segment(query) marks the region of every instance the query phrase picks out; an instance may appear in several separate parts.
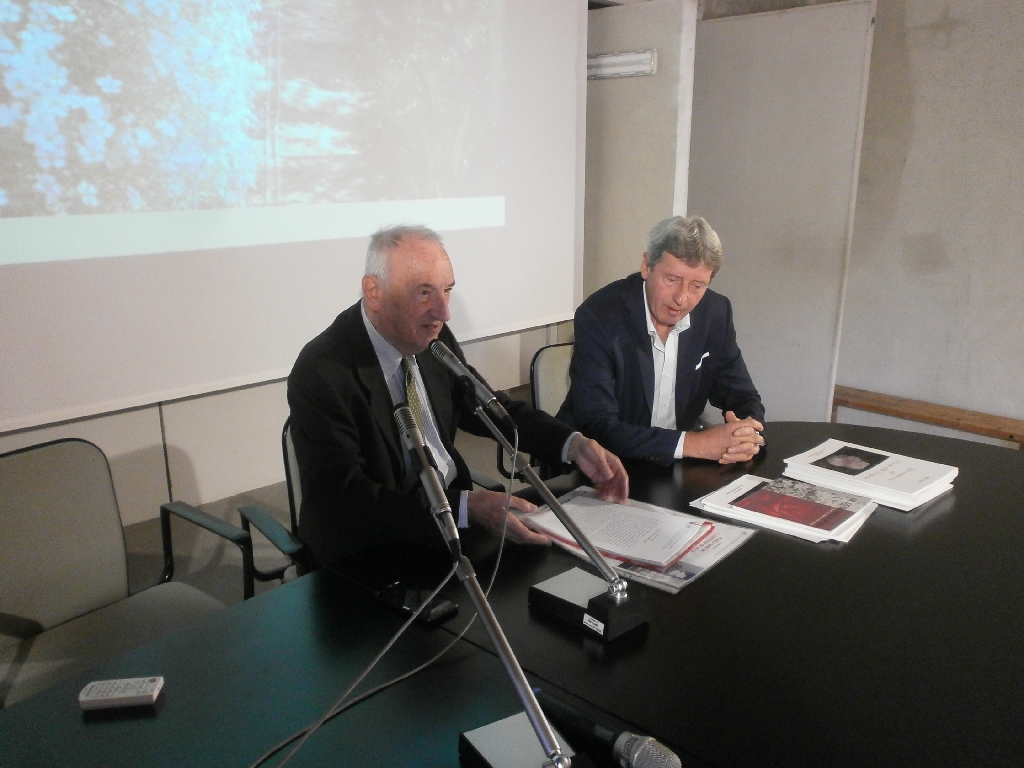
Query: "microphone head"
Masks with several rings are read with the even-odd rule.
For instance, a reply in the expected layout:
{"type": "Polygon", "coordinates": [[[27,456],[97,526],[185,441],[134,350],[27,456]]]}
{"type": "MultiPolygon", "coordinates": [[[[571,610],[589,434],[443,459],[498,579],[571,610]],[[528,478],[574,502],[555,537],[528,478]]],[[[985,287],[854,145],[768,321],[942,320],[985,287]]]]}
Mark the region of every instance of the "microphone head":
{"type": "Polygon", "coordinates": [[[428,346],[428,347],[434,356],[443,362],[449,357],[454,357],[453,353],[448,349],[444,343],[437,339],[433,339],[428,346]]]}
{"type": "Polygon", "coordinates": [[[394,407],[393,414],[400,431],[401,439],[405,450],[412,450],[417,446],[424,445],[424,440],[410,408],[406,403],[400,403],[394,407]]]}
{"type": "Polygon", "coordinates": [[[404,431],[416,428],[416,423],[410,408],[406,403],[398,403],[393,410],[394,418],[400,429],[404,431]]]}
{"type": "Polygon", "coordinates": [[[646,737],[627,732],[621,732],[613,747],[613,756],[622,768],[681,768],[681,762],[677,755],[652,737],[646,737]]]}

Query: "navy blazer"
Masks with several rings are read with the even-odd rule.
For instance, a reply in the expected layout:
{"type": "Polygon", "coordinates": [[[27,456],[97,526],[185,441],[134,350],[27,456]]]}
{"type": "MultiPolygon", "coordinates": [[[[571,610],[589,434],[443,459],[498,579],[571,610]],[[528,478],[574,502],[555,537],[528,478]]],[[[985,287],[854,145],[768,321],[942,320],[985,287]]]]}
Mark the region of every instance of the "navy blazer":
{"type": "MultiPolygon", "coordinates": [[[[291,428],[302,488],[299,534],[319,565],[337,565],[354,554],[379,545],[398,541],[439,546],[445,544],[424,504],[417,475],[405,472],[405,460],[388,387],[361,315],[359,302],[337,316],[333,324],[303,348],[289,376],[287,392],[291,415],[291,428]]],[[[453,445],[456,427],[481,435],[490,434],[466,404],[455,376],[427,350],[416,357],[442,441],[455,463],[457,475],[447,490],[453,511],[458,511],[459,493],[472,487],[469,469],[453,445]]],[[[562,447],[572,430],[550,416],[498,393],[498,397],[520,429],[522,450],[541,455],[546,461],[559,462],[562,447]]],[[[446,324],[438,337],[465,363],[462,351],[446,324]]]]}
{"type": "Polygon", "coordinates": [[[570,369],[570,390],[557,416],[620,456],[646,458],[664,462],[672,461],[681,430],[693,429],[708,402],[724,411],[734,411],[739,418],[764,419],[764,407],[751,380],[736,341],[731,305],[727,298],[709,289],[690,315],[690,328],[679,335],[675,396],[677,431],[650,426],[654,393],[654,370],[652,346],[647,326],[647,308],[639,272],[594,292],[575,313],[575,343],[570,369]]]}

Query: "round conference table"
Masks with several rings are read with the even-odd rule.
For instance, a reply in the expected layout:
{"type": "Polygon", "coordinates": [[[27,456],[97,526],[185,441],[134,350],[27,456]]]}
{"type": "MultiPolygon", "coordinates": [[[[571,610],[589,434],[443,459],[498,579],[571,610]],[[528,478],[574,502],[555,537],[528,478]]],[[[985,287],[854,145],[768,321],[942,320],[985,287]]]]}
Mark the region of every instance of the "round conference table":
{"type": "MultiPolygon", "coordinates": [[[[604,646],[527,608],[527,587],[582,562],[560,549],[509,548],[490,600],[524,669],[584,702],[673,746],[686,764],[726,766],[776,765],[799,766],[1018,765],[1024,761],[1024,457],[1017,450],[944,437],[842,424],[790,422],[766,424],[767,452],[740,468],[684,459],[668,467],[628,460],[632,498],[695,514],[688,503],[747,472],[771,479],[781,476],[785,459],[832,438],[959,467],[952,491],[909,513],[880,506],[849,543],[812,543],[764,529],[676,595],[648,590],[652,618],[647,628],[604,646]]],[[[474,628],[469,637],[486,649],[487,641],[474,628]]],[[[551,481],[571,486],[579,477],[551,481]]]]}

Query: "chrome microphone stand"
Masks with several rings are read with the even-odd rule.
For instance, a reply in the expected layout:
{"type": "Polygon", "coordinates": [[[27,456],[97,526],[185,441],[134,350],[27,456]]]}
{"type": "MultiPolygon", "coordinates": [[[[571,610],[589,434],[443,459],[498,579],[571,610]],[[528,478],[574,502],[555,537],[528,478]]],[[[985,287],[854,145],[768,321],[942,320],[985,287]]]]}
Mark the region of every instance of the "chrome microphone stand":
{"type": "Polygon", "coordinates": [[[616,602],[627,598],[627,582],[616,574],[604,557],[593,545],[583,532],[565,511],[561,504],[523,456],[515,452],[514,448],[489,417],[481,405],[476,405],[475,412],[512,460],[514,468],[513,474],[517,471],[530,483],[583,550],[608,584],[608,593],[616,602]]]}
{"type": "Polygon", "coordinates": [[[550,582],[559,582],[557,586],[547,582],[531,587],[530,600],[541,608],[575,624],[579,623],[605,640],[609,640],[649,621],[647,605],[642,592],[630,596],[627,590],[627,582],[614,571],[600,552],[571,518],[554,495],[524,457],[518,453],[486,412],[485,407],[473,397],[474,411],[513,462],[513,478],[516,470],[530,483],[595,566],[606,583],[606,594],[594,593],[594,585],[601,582],[581,569],[573,569],[550,582]]]}
{"type": "Polygon", "coordinates": [[[499,658],[523,706],[528,719],[548,760],[542,768],[571,768],[571,759],[562,753],[560,745],[537,700],[509,644],[478,580],[472,564],[462,552],[451,509],[436,470],[431,464],[423,438],[408,406],[399,405],[393,413],[400,428],[403,444],[419,466],[412,467],[420,476],[432,515],[442,535],[446,540],[461,583],[469,596],[499,658]]]}

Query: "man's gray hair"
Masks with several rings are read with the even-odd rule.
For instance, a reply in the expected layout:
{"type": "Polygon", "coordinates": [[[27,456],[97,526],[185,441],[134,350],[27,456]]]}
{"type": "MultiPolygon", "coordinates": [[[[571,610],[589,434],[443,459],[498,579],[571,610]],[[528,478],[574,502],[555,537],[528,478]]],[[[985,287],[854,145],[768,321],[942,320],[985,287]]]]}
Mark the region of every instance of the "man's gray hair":
{"type": "Polygon", "coordinates": [[[723,251],[719,237],[703,217],[697,216],[690,217],[676,216],[664,220],[655,225],[650,232],[647,249],[647,268],[653,268],[661,259],[667,253],[685,262],[688,266],[695,267],[702,264],[711,270],[713,277],[721,266],[723,251]]]}
{"type": "Polygon", "coordinates": [[[443,245],[441,236],[434,231],[423,225],[399,225],[380,229],[371,236],[367,252],[364,275],[377,277],[383,282],[387,282],[388,276],[388,257],[399,245],[402,240],[408,238],[428,241],[443,245]]]}

